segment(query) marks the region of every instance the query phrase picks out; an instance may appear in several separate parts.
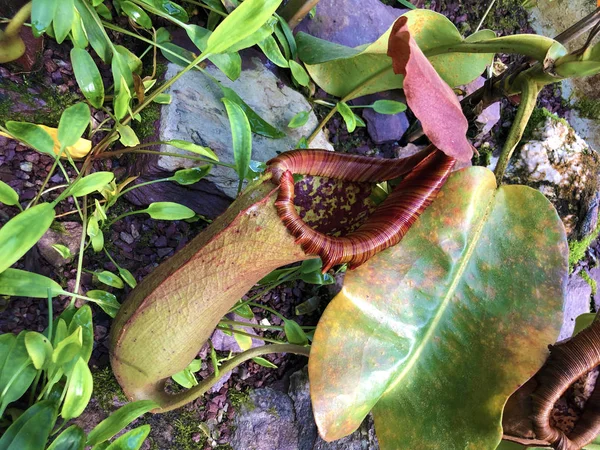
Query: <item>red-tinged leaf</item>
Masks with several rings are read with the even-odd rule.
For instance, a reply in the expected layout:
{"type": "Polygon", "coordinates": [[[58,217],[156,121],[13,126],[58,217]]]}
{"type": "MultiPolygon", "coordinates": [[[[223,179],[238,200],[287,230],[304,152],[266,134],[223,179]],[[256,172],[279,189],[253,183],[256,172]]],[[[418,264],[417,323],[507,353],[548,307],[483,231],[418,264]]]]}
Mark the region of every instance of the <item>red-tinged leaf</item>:
{"type": "Polygon", "coordinates": [[[436,147],[448,155],[460,161],[469,161],[473,154],[473,148],[466,138],[468,123],[462,112],[459,101],[450,87],[443,81],[421,50],[411,35],[408,26],[406,17],[400,17],[395,23],[390,34],[388,49],[388,56],[392,57],[394,73],[405,75],[403,86],[408,105],[416,116],[420,120],[425,134],[436,147]]]}

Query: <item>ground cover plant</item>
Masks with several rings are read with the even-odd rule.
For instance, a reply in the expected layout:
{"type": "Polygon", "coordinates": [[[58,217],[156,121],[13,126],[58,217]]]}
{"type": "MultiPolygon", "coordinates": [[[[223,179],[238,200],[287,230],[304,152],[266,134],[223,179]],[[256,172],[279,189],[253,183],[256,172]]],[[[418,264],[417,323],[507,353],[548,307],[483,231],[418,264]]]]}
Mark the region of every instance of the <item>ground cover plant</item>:
{"type": "MultiPolygon", "coordinates": [[[[496,37],[493,30],[480,30],[464,39],[452,23],[437,13],[417,8],[399,18],[374,44],[353,49],[298,33],[294,38],[286,20],[276,13],[281,1],[198,2],[208,13],[207,29],[190,23],[187,10],[172,1],[140,0],[104,2],[39,0],[23,6],[0,36],[2,62],[14,60],[26,50],[17,32],[29,19],[34,34],[46,34],[60,42],[70,39],[73,70],[85,100],[63,110],[57,129],[20,121],[7,121],[0,132],[54,158],[52,170],[32,202],[22,202],[11,187],[0,181],[0,201],[21,210],[0,229],[0,294],[48,299],[66,295],[70,306],[57,318],[51,317],[44,333],[29,331],[0,337],[0,408],[5,429],[0,448],[140,448],[150,429],[145,425],[107,442],[134,419],[147,411],[166,412],[200,397],[226,373],[249,359],[271,368],[266,353],[295,353],[308,356],[314,414],[322,437],[331,441],[351,433],[372,410],[381,448],[497,448],[502,438],[524,444],[581,449],[600,432],[593,395],[580,427],[568,435],[551,423],[548,412],[567,387],[598,364],[598,321],[564,345],[555,347],[548,358],[547,346],[556,338],[568,269],[568,249],[564,227],[552,204],[539,192],[527,187],[502,185],[507,164],[523,134],[541,88],[562,79],[600,73],[600,44],[592,44],[599,25],[588,18],[574,27],[591,35],[584,47],[570,54],[560,40],[534,35],[496,37]],[[212,79],[222,92],[232,134],[234,165],[222,163],[210,148],[177,139],[165,142],[186,152],[199,165],[150,182],[197,183],[216,165],[224,165],[239,174],[238,199],[189,244],[140,283],[108,253],[103,237],[113,224],[130,214],[146,214],[157,220],[204,220],[187,207],[173,202],[154,202],[144,209],[115,214],[120,197],[137,186],[132,178],[117,180],[112,172],[94,170],[94,162],[111,155],[152,153],[155,142],[141,143],[131,125],[150,104],[171,101],[165,91],[189,70],[202,70],[207,59],[234,80],[241,72],[239,50],[256,45],[275,65],[287,69],[298,88],[314,83],[337,100],[314,102],[329,109],[316,131],[297,144],[308,148],[318,132],[338,111],[350,132],[362,123],[348,102],[358,96],[400,87],[431,146],[408,158],[390,161],[305,149],[283,154],[267,163],[252,161],[252,133],[278,139],[284,134],[257,115],[235,92],[212,79]],[[484,102],[499,95],[520,95],[520,105],[494,173],[479,166],[451,173],[456,163],[471,160],[474,149],[466,137],[469,124],[452,88],[471,82],[492,64],[496,52],[523,56],[523,64],[487,81],[485,88],[462,102],[464,107],[489,90],[484,102]],[[349,269],[341,293],[330,303],[315,331],[275,312],[284,325],[263,327],[284,332],[285,340],[265,339],[271,344],[251,349],[254,335],[243,330],[249,324],[224,317],[228,312],[252,319],[251,307],[265,307],[241,297],[257,283],[267,289],[296,278],[319,285],[333,282],[329,271],[349,269]],[[65,427],[87,407],[93,385],[88,364],[94,339],[90,305],[76,306],[76,300],[95,303],[114,319],[111,334],[111,367],[131,402],[87,435],[77,426],[65,427]],[[12,267],[52,227],[58,205],[70,200],[83,225],[75,287],[68,290],[50,278],[12,267]],[[298,214],[295,204],[320,206],[322,192],[311,188],[322,178],[364,186],[364,195],[356,200],[357,216],[350,218],[339,212],[319,221],[298,214]],[[116,289],[135,288],[122,306],[108,289],[79,292],[85,252],[105,252],[119,272],[91,271],[96,280],[116,289]],[[193,374],[199,370],[198,351],[216,327],[234,336],[243,352],[222,359],[211,349],[212,376],[199,382],[193,374]],[[504,414],[518,419],[519,429],[503,424],[503,408],[513,392],[541,369],[531,405],[504,414]],[[171,43],[169,30],[153,26],[166,20],[183,30],[199,50],[199,55],[171,43]],[[140,56],[112,42],[106,30],[115,30],[148,45],[140,56]],[[184,67],[176,76],[161,83],[156,78],[157,53],[184,67]],[[52,201],[46,186],[55,169],[67,180],[52,201]],[[91,107],[105,111],[109,119],[90,130],[91,107]],[[175,394],[164,391],[171,378],[187,390],[175,394]],[[142,58],[152,53],[151,74],[143,76],[142,58]],[[99,70],[110,67],[112,86],[105,86],[99,70]],[[128,29],[116,24],[117,16],[127,17],[128,29]]],[[[390,115],[407,108],[399,102],[381,101],[365,106],[390,115]]],[[[306,1],[292,11],[290,24],[315,5],[306,1]]],[[[289,127],[301,126],[309,115],[306,111],[295,116],[289,127]]],[[[55,251],[69,259],[70,249],[58,246],[55,251]]]]}

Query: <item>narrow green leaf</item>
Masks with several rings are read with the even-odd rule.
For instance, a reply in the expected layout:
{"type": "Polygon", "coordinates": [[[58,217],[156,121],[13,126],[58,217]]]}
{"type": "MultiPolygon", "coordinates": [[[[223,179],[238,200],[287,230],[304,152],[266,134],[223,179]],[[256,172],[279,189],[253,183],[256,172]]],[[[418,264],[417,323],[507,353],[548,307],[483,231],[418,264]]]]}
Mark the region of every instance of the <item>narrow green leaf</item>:
{"type": "Polygon", "coordinates": [[[66,322],[65,318],[61,317],[55,321],[54,332],[53,331],[52,341],[53,347],[56,348],[59,343],[65,339],[68,335],[68,326],[66,322]]]}
{"type": "Polygon", "coordinates": [[[84,450],[86,439],[85,431],[76,425],[72,425],[62,432],[46,450],[84,450]]]}
{"type": "Polygon", "coordinates": [[[55,217],[55,212],[53,206],[48,203],[43,203],[35,206],[20,213],[7,222],[0,230],[0,273],[4,272],[10,266],[21,258],[43,235],[47,231],[55,217]]]}
{"type": "Polygon", "coordinates": [[[112,52],[108,38],[101,24],[101,20],[98,16],[97,12],[84,0],[74,0],[75,5],[80,17],[88,40],[91,46],[102,60],[104,63],[110,63],[111,61],[112,52]]]}
{"type": "Polygon", "coordinates": [[[0,273],[0,295],[16,296],[38,298],[47,298],[49,293],[53,298],[62,292],[61,286],[50,278],[34,273],[18,269],[9,268],[0,273]]]}
{"type": "Polygon", "coordinates": [[[18,400],[27,390],[30,386],[37,372],[28,353],[25,343],[25,337],[27,332],[23,331],[14,340],[10,339],[8,343],[12,343],[7,352],[5,347],[6,355],[0,375],[0,415],[1,417],[7,405],[14,401],[18,400]]]}
{"type": "Polygon", "coordinates": [[[298,113],[294,115],[294,116],[290,121],[288,125],[289,128],[298,128],[304,126],[307,122],[310,116],[310,111],[302,111],[298,113]]]}
{"type": "Polygon", "coordinates": [[[95,252],[99,252],[103,249],[104,245],[104,235],[102,230],[100,229],[98,221],[95,216],[90,216],[86,233],[90,237],[91,241],[92,247],[95,252]]]}
{"type": "Polygon", "coordinates": [[[290,60],[289,65],[292,75],[295,81],[299,84],[305,87],[309,85],[310,80],[309,76],[304,67],[299,64],[294,60],[290,60]]]}
{"type": "MultiPolygon", "coordinates": [[[[239,54],[235,52],[229,52],[210,56],[208,59],[224,73],[227,77],[233,81],[237,79],[241,72],[241,58],[239,54]]],[[[187,34],[197,48],[202,52],[206,50],[208,40],[212,33],[210,30],[196,25],[189,25],[186,29],[187,34]]],[[[187,55],[189,59],[193,59],[193,56],[187,55]]]]}
{"type": "Polygon", "coordinates": [[[207,41],[208,47],[205,51],[212,54],[223,53],[231,47],[257,31],[272,15],[280,4],[282,0],[246,0],[222,21],[207,41]]]}
{"type": "Polygon", "coordinates": [[[52,247],[54,249],[60,254],[63,259],[70,259],[72,256],[70,249],[64,245],[60,244],[53,244],[52,247]]]}
{"type": "MultiPolygon", "coordinates": [[[[250,349],[251,347],[252,349],[252,337],[233,332],[233,336],[239,347],[240,347],[241,351],[245,351],[250,349]]],[[[239,327],[233,327],[235,331],[235,329],[242,329],[239,327]]]]}
{"type": "Polygon", "coordinates": [[[128,125],[117,125],[117,129],[120,135],[120,141],[124,146],[128,147],[132,147],[140,144],[139,139],[134,130],[128,125]]]}
{"type": "Polygon", "coordinates": [[[60,0],[55,2],[56,6],[53,22],[53,27],[56,40],[60,45],[68,35],[72,28],[72,26],[75,16],[74,0],[60,0]]]}
{"type": "Polygon", "coordinates": [[[244,49],[252,47],[260,42],[264,41],[267,37],[272,35],[274,31],[274,26],[276,22],[275,18],[271,17],[257,30],[253,33],[247,37],[239,41],[227,49],[231,52],[236,52],[244,49]]]}
{"type": "Polygon", "coordinates": [[[185,369],[171,376],[174,381],[183,387],[188,389],[198,384],[197,380],[191,371],[187,367],[185,369]]]}
{"type": "Polygon", "coordinates": [[[85,304],[77,310],[71,319],[68,324],[68,329],[67,333],[72,333],[77,330],[78,327],[81,327],[82,341],[80,354],[84,361],[88,362],[93,349],[94,341],[94,332],[92,318],[92,311],[89,305],[85,304]]]}
{"type": "Polygon", "coordinates": [[[32,30],[35,37],[41,36],[49,27],[54,17],[57,4],[57,0],[33,0],[32,3],[31,20],[32,30]]]}
{"type": "Polygon", "coordinates": [[[196,183],[206,176],[210,171],[213,166],[209,164],[201,167],[197,167],[188,169],[182,169],[177,171],[170,179],[176,182],[181,185],[188,185],[196,183]]]}
{"type": "Polygon", "coordinates": [[[313,313],[317,310],[320,304],[320,300],[318,296],[314,296],[301,303],[295,307],[295,315],[304,315],[313,313]]]}
{"type": "Polygon", "coordinates": [[[257,44],[261,49],[267,58],[276,65],[280,67],[285,68],[289,67],[288,60],[284,56],[281,51],[274,37],[269,35],[262,41],[257,44]]]}
{"type": "Polygon", "coordinates": [[[189,17],[185,9],[179,5],[171,1],[167,0],[142,0],[143,2],[155,7],[164,13],[182,22],[189,22],[189,17]]]}
{"type": "Polygon", "coordinates": [[[329,285],[334,283],[335,281],[331,275],[327,274],[323,274],[319,271],[309,273],[301,274],[300,279],[306,283],[320,285],[329,285]]]}
{"type": "Polygon", "coordinates": [[[124,434],[118,438],[105,449],[107,450],[138,450],[142,445],[148,435],[150,431],[150,425],[143,425],[128,432],[124,434]]]}
{"type": "Polygon", "coordinates": [[[121,306],[114,295],[102,290],[91,290],[86,292],[86,296],[92,299],[95,303],[99,305],[101,309],[107,313],[110,317],[115,318],[117,313],[121,306]]]}
{"type": "Polygon", "coordinates": [[[95,7],[95,9],[98,15],[102,18],[108,21],[112,21],[112,16],[110,11],[107,6],[102,3],[101,3],[95,7]]]}
{"type": "Polygon", "coordinates": [[[119,272],[120,276],[131,288],[135,288],[137,284],[137,282],[134,277],[130,271],[124,268],[118,267],[119,272]]]}
{"type": "Polygon", "coordinates": [[[53,350],[52,344],[50,342],[47,337],[40,333],[32,331],[26,332],[24,340],[27,351],[33,363],[34,367],[38,370],[44,368],[47,362],[51,361],[53,350]]]}
{"type": "Polygon", "coordinates": [[[308,339],[306,335],[298,323],[292,320],[284,319],[284,331],[287,339],[291,344],[302,345],[308,345],[308,339]]]}
{"type": "Polygon", "coordinates": [[[339,102],[337,105],[339,113],[341,114],[346,124],[348,132],[353,132],[356,127],[356,120],[354,114],[347,104],[343,102],[339,102]]]}
{"type": "MultiPolygon", "coordinates": [[[[84,30],[81,17],[76,9],[74,15],[74,19],[72,23],[71,35],[71,39],[75,48],[85,49],[89,44],[86,34],[84,30]]],[[[97,106],[92,103],[93,106],[97,106]]]]}
{"type": "Polygon", "coordinates": [[[75,358],[81,350],[83,341],[82,340],[82,327],[77,327],[72,333],[55,345],[55,349],[52,355],[52,361],[58,366],[62,366],[68,363],[75,358]]]}
{"type": "Polygon", "coordinates": [[[65,109],[61,116],[58,127],[58,139],[62,147],[74,146],[81,137],[90,123],[91,114],[89,107],[86,103],[80,102],[65,109]]]}
{"type": "Polygon", "coordinates": [[[93,446],[109,440],[126,427],[132,422],[139,417],[160,405],[150,400],[142,400],[126,404],[113,413],[107,418],[98,424],[88,435],[87,446],[93,446]]]}
{"type": "Polygon", "coordinates": [[[68,380],[67,390],[61,413],[61,415],[65,421],[79,416],[84,410],[90,400],[93,388],[93,377],[86,361],[80,357],[74,367],[68,380]]]}
{"type": "Polygon", "coordinates": [[[188,151],[204,156],[215,161],[219,161],[218,156],[209,148],[205,147],[189,142],[181,140],[170,140],[165,142],[165,144],[188,151]]]}
{"type": "Polygon", "coordinates": [[[70,55],[74,73],[78,85],[86,99],[96,108],[101,108],[104,102],[104,85],[99,71],[89,52],[81,48],[72,48],[70,55]]]}
{"type": "Polygon", "coordinates": [[[254,318],[254,314],[251,308],[246,304],[244,304],[234,309],[234,313],[246,319],[252,319],[254,318]]]}
{"type": "Polygon", "coordinates": [[[94,273],[100,282],[115,288],[122,289],[124,286],[123,281],[116,275],[110,272],[105,270],[106,271],[98,272],[94,273]]]}
{"type": "Polygon", "coordinates": [[[251,159],[252,147],[252,139],[250,125],[248,119],[240,106],[226,98],[221,99],[225,105],[229,119],[231,129],[234,158],[237,172],[241,182],[245,177],[248,171],[248,167],[251,159]]]}
{"type": "Polygon", "coordinates": [[[297,56],[297,48],[296,41],[294,37],[293,33],[285,19],[284,19],[276,13],[275,15],[278,20],[278,25],[286,39],[288,43],[290,50],[290,59],[295,60],[297,56]]]}
{"type": "Polygon", "coordinates": [[[157,95],[153,100],[154,103],[167,105],[172,103],[172,96],[169,94],[162,93],[162,94],[157,95]]]}
{"type": "Polygon", "coordinates": [[[37,403],[27,409],[5,432],[0,440],[0,450],[44,450],[48,437],[56,421],[56,404],[48,399],[37,403]]]}
{"type": "Polygon", "coordinates": [[[14,189],[4,182],[0,181],[0,202],[6,204],[4,205],[11,206],[16,205],[19,201],[18,195],[14,189]]]}
{"type": "Polygon", "coordinates": [[[195,212],[186,206],[172,202],[155,202],[147,206],[149,207],[142,211],[148,214],[154,219],[165,220],[181,220],[190,218],[194,216],[195,212]]]}
{"type": "Polygon", "coordinates": [[[378,100],[373,103],[372,107],[374,111],[381,114],[385,114],[390,115],[399,113],[405,111],[408,107],[403,103],[391,100],[378,100]]]}
{"type": "Polygon", "coordinates": [[[101,190],[114,179],[114,174],[111,172],[95,172],[78,180],[72,187],[70,194],[75,197],[81,197],[101,190]]]}
{"type": "Polygon", "coordinates": [[[54,141],[50,135],[43,129],[34,124],[23,122],[6,121],[6,127],[12,136],[29,146],[38,151],[54,158],[56,156],[53,150],[54,148],[54,141]]]}
{"type": "Polygon", "coordinates": [[[130,1],[125,1],[120,4],[123,12],[134,22],[146,29],[152,29],[152,22],[150,18],[144,10],[130,1]]]}
{"type": "Polygon", "coordinates": [[[241,107],[245,114],[250,124],[252,132],[267,137],[276,139],[285,137],[287,135],[264,120],[248,105],[244,102],[234,90],[223,85],[224,84],[219,84],[225,98],[241,107]]]}
{"type": "Polygon", "coordinates": [[[271,368],[276,369],[277,367],[276,365],[269,361],[264,358],[260,357],[255,357],[251,359],[253,361],[259,365],[267,368],[271,368]]]}
{"type": "Polygon", "coordinates": [[[359,127],[366,127],[366,125],[362,118],[359,115],[355,114],[354,113],[354,117],[356,122],[356,126],[359,127]]]}

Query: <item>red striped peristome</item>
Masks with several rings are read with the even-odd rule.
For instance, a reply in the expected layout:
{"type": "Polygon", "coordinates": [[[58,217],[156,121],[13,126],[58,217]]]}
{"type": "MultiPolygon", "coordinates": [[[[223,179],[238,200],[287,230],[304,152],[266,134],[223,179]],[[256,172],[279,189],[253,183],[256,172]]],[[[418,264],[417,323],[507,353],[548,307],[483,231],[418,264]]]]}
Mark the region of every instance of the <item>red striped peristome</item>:
{"type": "Polygon", "coordinates": [[[453,159],[431,145],[421,152],[403,159],[393,160],[343,154],[324,150],[296,150],[285,153],[269,161],[268,169],[273,175],[273,181],[279,184],[279,191],[275,206],[282,221],[306,253],[321,256],[324,273],[337,264],[348,263],[350,268],[354,269],[379,252],[398,243],[420,215],[431,203],[447,179],[455,163],[453,159]],[[343,237],[328,236],[315,230],[306,224],[299,215],[294,205],[294,183],[293,174],[324,176],[356,182],[381,182],[407,174],[404,178],[365,222],[356,230],[343,237]]]}

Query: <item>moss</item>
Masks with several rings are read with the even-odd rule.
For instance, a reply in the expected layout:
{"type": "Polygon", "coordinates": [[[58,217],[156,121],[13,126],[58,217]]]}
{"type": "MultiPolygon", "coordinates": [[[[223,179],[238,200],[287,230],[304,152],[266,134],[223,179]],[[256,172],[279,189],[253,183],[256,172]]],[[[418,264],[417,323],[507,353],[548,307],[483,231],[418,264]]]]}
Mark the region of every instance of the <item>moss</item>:
{"type": "Polygon", "coordinates": [[[472,164],[475,166],[481,166],[486,167],[490,165],[492,156],[493,150],[489,143],[486,143],[480,147],[477,154],[474,155],[472,159],[472,164]]]}
{"type": "Polygon", "coordinates": [[[566,120],[551,112],[545,108],[535,108],[533,111],[531,116],[524,131],[522,139],[524,141],[530,140],[533,136],[534,130],[540,126],[545,122],[547,118],[551,118],[556,121],[558,121],[570,128],[570,126],[566,120]]]}
{"type": "Polygon", "coordinates": [[[596,227],[594,231],[584,238],[578,241],[574,240],[569,242],[569,272],[571,273],[575,265],[584,258],[586,252],[588,248],[592,242],[598,235],[600,231],[600,222],[596,227]]]}
{"type": "Polygon", "coordinates": [[[254,405],[252,401],[248,390],[243,391],[229,390],[228,394],[228,398],[230,403],[233,408],[237,411],[243,406],[250,410],[254,409],[254,405]]]}
{"type": "Polygon", "coordinates": [[[109,413],[115,409],[114,404],[116,399],[120,402],[127,402],[127,399],[121,389],[110,368],[105,368],[92,373],[93,379],[93,398],[95,398],[102,409],[109,413]]]}
{"type": "Polygon", "coordinates": [[[580,99],[574,104],[574,108],[580,113],[581,117],[594,120],[600,120],[600,100],[585,98],[580,99]]]}
{"type": "Polygon", "coordinates": [[[597,291],[597,284],[595,280],[591,278],[589,274],[585,271],[582,271],[578,274],[580,274],[581,278],[589,284],[592,290],[592,295],[595,295],[597,291]]]}
{"type": "Polygon", "coordinates": [[[190,410],[180,410],[181,412],[173,422],[174,431],[175,433],[173,441],[174,447],[180,450],[197,450],[203,448],[207,440],[206,436],[202,433],[199,425],[200,421],[194,412],[190,410]],[[201,438],[198,442],[194,442],[193,437],[198,434],[200,434],[201,438]]]}
{"type": "Polygon", "coordinates": [[[0,89],[17,94],[18,102],[32,108],[31,112],[26,112],[19,114],[15,112],[14,98],[9,95],[0,98],[0,122],[4,123],[9,120],[34,122],[33,123],[56,127],[63,110],[80,100],[74,93],[61,94],[51,86],[45,86],[39,75],[33,74],[29,74],[24,77],[24,81],[22,84],[5,81],[0,81],[0,89]],[[38,89],[40,93],[31,93],[30,88],[38,89]],[[40,108],[39,104],[46,104],[40,108]]]}

